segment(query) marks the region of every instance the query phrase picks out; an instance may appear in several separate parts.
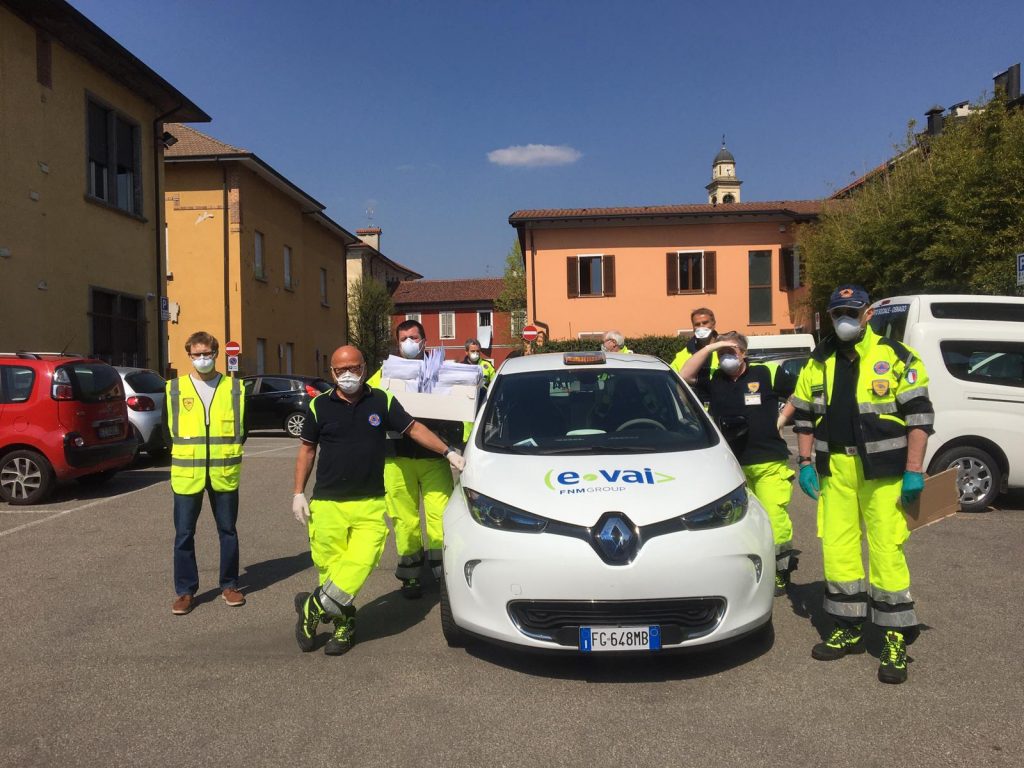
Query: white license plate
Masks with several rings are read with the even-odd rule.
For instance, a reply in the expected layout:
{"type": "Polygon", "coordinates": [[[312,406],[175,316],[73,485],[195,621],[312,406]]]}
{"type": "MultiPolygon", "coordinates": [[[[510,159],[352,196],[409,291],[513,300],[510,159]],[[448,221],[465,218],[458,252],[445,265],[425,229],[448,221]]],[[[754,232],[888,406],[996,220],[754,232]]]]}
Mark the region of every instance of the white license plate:
{"type": "Polygon", "coordinates": [[[581,652],[615,651],[628,650],[661,650],[660,626],[638,627],[581,627],[579,631],[579,648],[581,652]]]}
{"type": "Polygon", "coordinates": [[[121,431],[120,425],[106,425],[98,428],[97,433],[99,438],[104,439],[120,435],[121,431]]]}

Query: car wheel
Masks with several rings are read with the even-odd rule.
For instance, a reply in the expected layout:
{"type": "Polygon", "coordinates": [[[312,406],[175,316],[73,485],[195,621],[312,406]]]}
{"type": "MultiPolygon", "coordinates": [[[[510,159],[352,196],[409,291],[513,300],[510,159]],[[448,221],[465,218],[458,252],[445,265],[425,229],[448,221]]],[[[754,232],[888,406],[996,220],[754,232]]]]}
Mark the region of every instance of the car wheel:
{"type": "Polygon", "coordinates": [[[961,509],[965,512],[980,512],[986,510],[998,496],[1002,480],[1002,475],[999,465],[986,451],[970,446],[960,446],[945,451],[932,462],[932,475],[954,467],[957,471],[957,484],[959,492],[961,509]]]}
{"type": "Polygon", "coordinates": [[[447,590],[445,578],[442,576],[440,583],[440,610],[442,634],[448,646],[454,648],[461,648],[465,646],[467,638],[464,632],[458,627],[453,618],[450,605],[449,596],[447,590]]]}
{"type": "Polygon", "coordinates": [[[301,436],[302,431],[306,417],[304,413],[300,412],[293,412],[286,418],[284,427],[290,436],[297,438],[301,436]]]}
{"type": "Polygon", "coordinates": [[[55,477],[52,467],[45,457],[35,451],[27,450],[17,450],[4,455],[0,462],[0,498],[14,505],[24,505],[40,503],[49,496],[55,486],[55,477]]]}
{"type": "Polygon", "coordinates": [[[88,486],[99,486],[109,481],[116,475],[118,470],[107,470],[101,472],[79,477],[78,482],[83,485],[88,486]]]}

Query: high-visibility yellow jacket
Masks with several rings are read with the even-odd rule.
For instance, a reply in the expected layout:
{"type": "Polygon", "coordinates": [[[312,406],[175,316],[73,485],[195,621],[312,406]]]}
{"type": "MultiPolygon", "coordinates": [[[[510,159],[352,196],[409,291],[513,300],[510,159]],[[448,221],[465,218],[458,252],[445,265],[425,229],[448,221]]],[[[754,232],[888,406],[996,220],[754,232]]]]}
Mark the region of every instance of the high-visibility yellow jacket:
{"type": "MultiPolygon", "coordinates": [[[[907,429],[917,427],[933,433],[934,410],[928,395],[929,379],[924,365],[914,350],[897,341],[879,336],[868,325],[863,337],[854,347],[858,356],[856,391],[857,422],[855,432],[857,453],[862,459],[865,479],[901,476],[905,468],[908,446],[907,429]]],[[[817,346],[800,374],[790,401],[795,407],[794,432],[814,434],[815,463],[819,474],[829,475],[828,415],[831,409],[837,350],[834,337],[829,337],[817,346]]]]}
{"type": "MultiPolygon", "coordinates": [[[[696,341],[698,341],[694,336],[687,344],[673,359],[670,364],[671,368],[678,373],[680,373],[684,365],[697,350],[696,341]]],[[[707,361],[704,366],[710,368],[709,373],[712,374],[718,369],[719,365],[718,350],[712,352],[710,359],[710,367],[707,361]]]]}
{"type": "Polygon", "coordinates": [[[212,488],[217,491],[232,491],[238,489],[243,452],[245,403],[240,379],[221,377],[211,403],[208,426],[204,405],[190,377],[186,375],[166,382],[168,428],[171,438],[171,484],[174,492],[185,495],[199,493],[205,489],[208,477],[212,488]]]}

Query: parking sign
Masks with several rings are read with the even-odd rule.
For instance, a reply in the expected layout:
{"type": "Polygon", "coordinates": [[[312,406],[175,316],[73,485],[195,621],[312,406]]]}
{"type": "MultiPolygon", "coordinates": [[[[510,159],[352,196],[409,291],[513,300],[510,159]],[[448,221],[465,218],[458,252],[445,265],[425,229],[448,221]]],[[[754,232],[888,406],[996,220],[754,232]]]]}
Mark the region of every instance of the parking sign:
{"type": "Polygon", "coordinates": [[[1017,269],[1017,286],[1021,286],[1024,285],[1024,253],[1020,253],[1016,255],[1017,269]]]}

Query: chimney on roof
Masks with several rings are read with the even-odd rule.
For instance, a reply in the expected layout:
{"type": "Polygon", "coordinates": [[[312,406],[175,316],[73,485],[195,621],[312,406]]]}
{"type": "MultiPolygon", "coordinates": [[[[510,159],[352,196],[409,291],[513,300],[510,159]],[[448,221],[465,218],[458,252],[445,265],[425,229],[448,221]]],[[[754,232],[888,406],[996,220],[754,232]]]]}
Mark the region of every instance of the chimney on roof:
{"type": "Polygon", "coordinates": [[[1006,101],[1012,101],[1020,98],[1020,62],[1010,67],[1006,70],[993,77],[995,91],[1003,90],[1006,101]]]}
{"type": "Polygon", "coordinates": [[[944,120],[943,116],[944,108],[940,106],[934,106],[925,113],[927,118],[927,134],[930,136],[937,136],[941,134],[943,130],[944,120]]]}
{"type": "Polygon", "coordinates": [[[380,252],[380,239],[382,231],[379,227],[370,227],[356,230],[356,235],[364,242],[380,252]]]}

